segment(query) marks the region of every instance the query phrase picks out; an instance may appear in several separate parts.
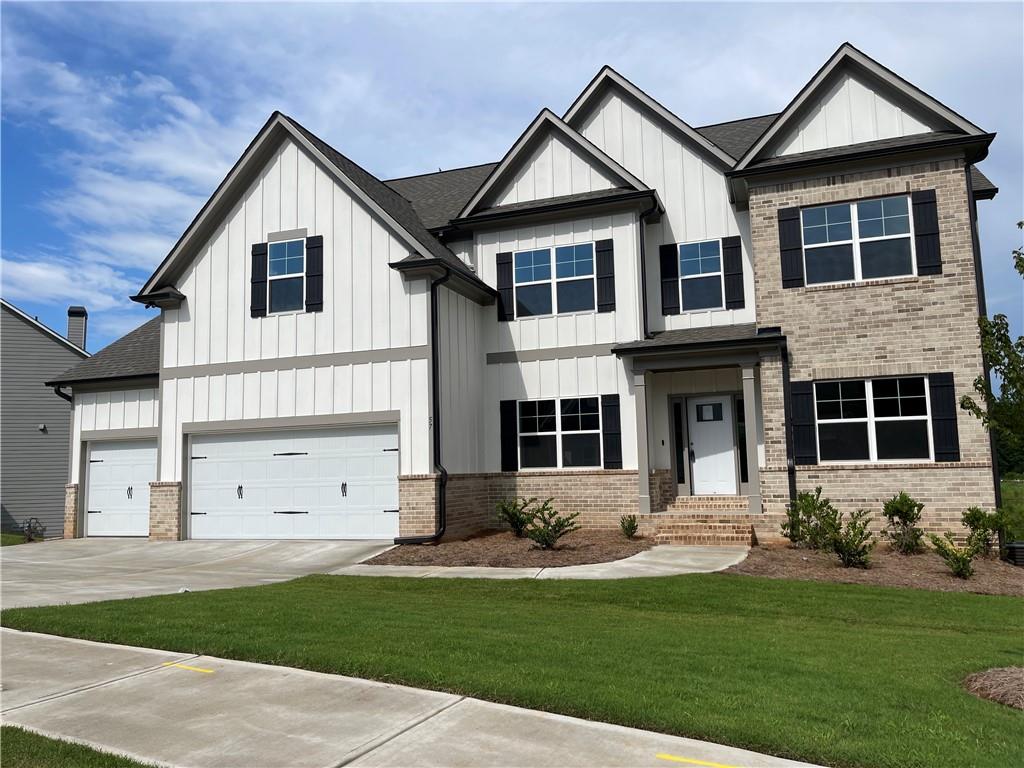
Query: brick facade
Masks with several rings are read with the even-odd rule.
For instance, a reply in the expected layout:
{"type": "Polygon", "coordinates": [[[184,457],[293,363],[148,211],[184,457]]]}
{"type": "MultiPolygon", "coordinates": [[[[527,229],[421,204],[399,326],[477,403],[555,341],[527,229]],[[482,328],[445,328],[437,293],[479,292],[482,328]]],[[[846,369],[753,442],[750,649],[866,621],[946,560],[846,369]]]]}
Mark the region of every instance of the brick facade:
{"type": "MultiPolygon", "coordinates": [[[[982,373],[978,326],[978,300],[966,176],[962,160],[949,160],[781,183],[750,185],[750,213],[759,326],[780,326],[787,337],[792,381],[952,372],[957,396],[970,392],[973,380],[982,373]],[[782,288],[777,213],[778,209],[905,193],[934,188],[938,207],[942,264],[941,275],[880,280],[853,285],[782,288]]],[[[869,508],[880,512],[881,502],[903,489],[925,504],[924,523],[931,530],[960,529],[960,513],[970,505],[994,508],[994,488],[989,437],[978,420],[962,410],[958,415],[961,462],[799,466],[796,470],[797,488],[802,491],[819,485],[841,510],[869,508]]],[[[781,360],[777,352],[761,356],[761,380],[766,466],[762,469],[761,486],[765,512],[780,514],[789,500],[781,360]]]]}
{"type": "Polygon", "coordinates": [[[436,531],[436,502],[437,480],[435,475],[405,475],[399,477],[399,504],[400,510],[399,535],[403,537],[431,535],[436,531]]]}
{"type": "Polygon", "coordinates": [[[77,484],[66,484],[65,490],[63,538],[74,538],[78,536],[78,522],[79,488],[77,484]]]}
{"type": "Polygon", "coordinates": [[[177,540],[181,537],[181,513],[182,487],[180,482],[150,482],[150,525],[149,536],[150,540],[170,541],[177,540]]]}

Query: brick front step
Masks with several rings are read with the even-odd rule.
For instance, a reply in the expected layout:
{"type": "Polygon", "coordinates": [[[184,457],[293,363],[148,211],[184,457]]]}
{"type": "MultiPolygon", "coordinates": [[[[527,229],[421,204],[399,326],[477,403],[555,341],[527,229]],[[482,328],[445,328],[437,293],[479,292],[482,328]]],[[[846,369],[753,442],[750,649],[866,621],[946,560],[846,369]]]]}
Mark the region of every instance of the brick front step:
{"type": "Polygon", "coordinates": [[[658,524],[655,530],[654,539],[656,544],[705,545],[730,546],[750,546],[752,542],[752,529],[750,525],[722,522],[695,520],[687,522],[676,521],[658,524]]]}
{"type": "Polygon", "coordinates": [[[669,514],[676,513],[700,513],[729,512],[744,513],[749,511],[749,501],[747,496],[713,496],[678,496],[667,505],[665,513],[669,514]]]}

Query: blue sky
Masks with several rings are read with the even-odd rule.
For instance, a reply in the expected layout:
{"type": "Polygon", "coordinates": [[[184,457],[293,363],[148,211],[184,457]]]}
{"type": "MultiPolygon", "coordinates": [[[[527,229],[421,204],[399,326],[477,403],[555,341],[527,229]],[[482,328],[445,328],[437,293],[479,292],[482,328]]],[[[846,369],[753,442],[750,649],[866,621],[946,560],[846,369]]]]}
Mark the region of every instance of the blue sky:
{"type": "Polygon", "coordinates": [[[126,297],[137,291],[271,112],[277,108],[293,116],[382,179],[497,160],[544,105],[561,114],[605,62],[613,66],[694,126],[779,111],[844,39],[852,43],[998,137],[981,168],[1002,190],[994,201],[979,204],[989,311],[1007,313],[1017,333],[1024,332],[1024,284],[1012,270],[1009,253],[1022,239],[1014,223],[1024,216],[1024,105],[1024,60],[1019,37],[1024,20],[1022,4],[785,4],[526,5],[68,4],[2,3],[2,295],[57,330],[64,330],[68,304],[84,304],[90,311],[89,350],[95,351],[151,316],[126,297]]]}

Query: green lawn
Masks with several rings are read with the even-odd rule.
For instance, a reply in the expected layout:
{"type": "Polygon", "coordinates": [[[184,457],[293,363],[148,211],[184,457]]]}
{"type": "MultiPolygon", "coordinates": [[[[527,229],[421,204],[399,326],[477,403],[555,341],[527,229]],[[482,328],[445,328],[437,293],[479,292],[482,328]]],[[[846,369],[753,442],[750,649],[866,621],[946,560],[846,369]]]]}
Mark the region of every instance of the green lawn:
{"type": "Polygon", "coordinates": [[[614,581],[506,581],[313,576],[275,585],[3,612],[0,621],[5,627],[306,668],[473,695],[485,699],[688,736],[821,763],[865,766],[1024,765],[1024,714],[965,694],[957,683],[971,671],[1020,663],[1024,647],[1024,601],[1014,598],[712,575],[614,581]]]}
{"type": "Polygon", "coordinates": [[[8,546],[21,544],[26,541],[25,537],[21,534],[9,533],[0,533],[0,546],[8,546]]]}
{"type": "Polygon", "coordinates": [[[13,726],[3,726],[0,730],[0,761],[5,768],[145,768],[145,764],[122,757],[98,751],[84,746],[61,740],[51,739],[13,726]]]}

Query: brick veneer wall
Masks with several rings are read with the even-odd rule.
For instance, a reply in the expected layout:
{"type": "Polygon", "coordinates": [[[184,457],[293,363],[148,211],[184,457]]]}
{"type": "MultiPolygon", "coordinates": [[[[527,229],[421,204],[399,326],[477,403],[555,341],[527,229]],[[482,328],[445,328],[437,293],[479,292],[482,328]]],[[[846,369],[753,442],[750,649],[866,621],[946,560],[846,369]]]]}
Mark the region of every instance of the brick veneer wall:
{"type": "Polygon", "coordinates": [[[150,513],[149,540],[169,541],[178,540],[180,536],[182,486],[180,482],[150,482],[150,513]]]}
{"type": "Polygon", "coordinates": [[[75,538],[78,534],[77,524],[78,518],[78,509],[79,489],[77,484],[66,484],[65,490],[63,538],[75,538]]]}
{"type": "MultiPolygon", "coordinates": [[[[750,191],[750,217],[753,245],[757,310],[759,326],[780,326],[787,337],[792,381],[848,377],[867,377],[952,371],[957,398],[971,391],[972,381],[983,372],[978,327],[978,301],[965,170],[961,160],[947,160],[783,183],[753,184],[750,191]],[[942,275],[881,280],[854,285],[782,289],[777,215],[778,209],[897,194],[925,189],[935,189],[940,227],[942,275]]],[[[904,489],[926,504],[923,521],[930,530],[959,529],[961,511],[972,504],[993,508],[994,489],[989,438],[979,421],[963,410],[958,413],[961,462],[796,467],[798,490],[819,486],[843,511],[864,507],[880,511],[881,501],[904,489]]],[[[780,358],[776,352],[761,355],[761,378],[766,464],[760,477],[765,512],[782,513],[789,498],[780,358]]]]}
{"type": "Polygon", "coordinates": [[[399,534],[401,537],[432,535],[436,528],[436,501],[437,481],[435,475],[405,475],[399,477],[399,505],[400,509],[399,534]]]}

